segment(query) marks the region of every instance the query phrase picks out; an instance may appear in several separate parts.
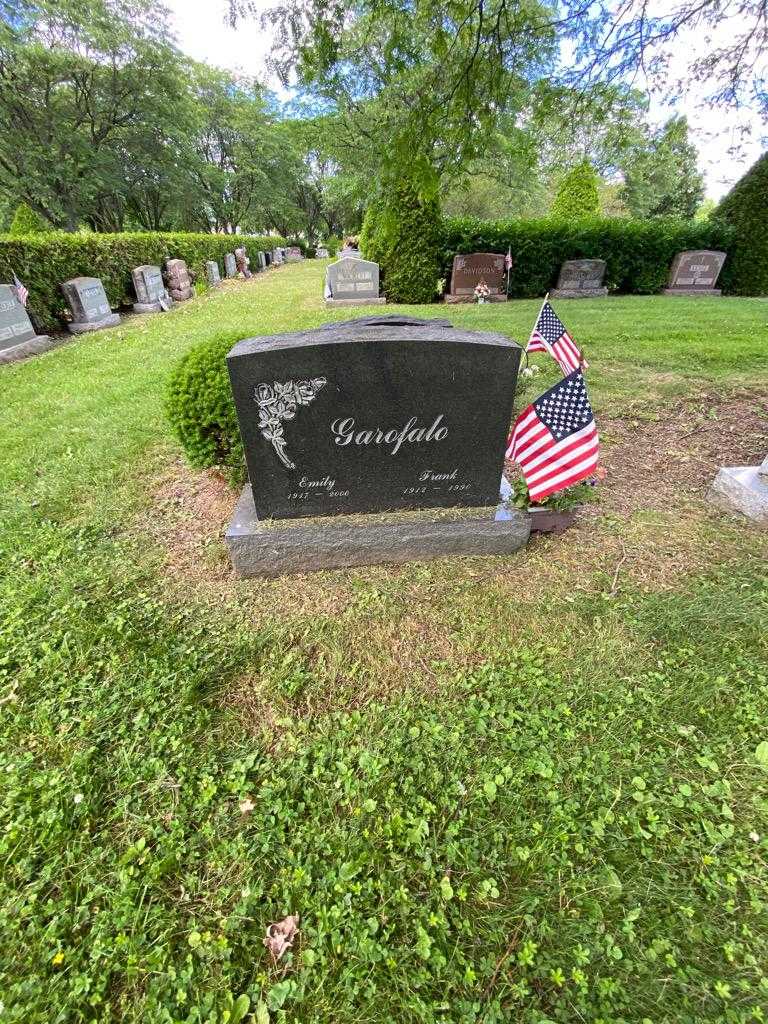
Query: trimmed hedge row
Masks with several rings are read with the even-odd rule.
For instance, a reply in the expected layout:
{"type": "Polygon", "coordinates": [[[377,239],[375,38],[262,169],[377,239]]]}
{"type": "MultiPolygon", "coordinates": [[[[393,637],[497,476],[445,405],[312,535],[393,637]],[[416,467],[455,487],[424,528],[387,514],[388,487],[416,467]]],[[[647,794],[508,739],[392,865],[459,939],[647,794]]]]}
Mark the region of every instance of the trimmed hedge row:
{"type": "MultiPolygon", "coordinates": [[[[605,284],[613,291],[638,294],[653,294],[666,286],[671,263],[677,252],[688,249],[714,249],[728,251],[733,237],[732,228],[721,222],[688,222],[670,219],[640,221],[612,218],[594,218],[572,221],[551,219],[498,221],[492,222],[466,218],[453,218],[444,220],[442,255],[442,274],[449,284],[454,254],[477,252],[506,253],[510,245],[514,263],[510,278],[509,295],[514,298],[538,297],[555,287],[561,264],[567,259],[596,258],[607,260],[605,284]]],[[[718,285],[729,290],[729,261],[727,260],[718,285]]]]}
{"type": "Polygon", "coordinates": [[[223,269],[223,256],[238,246],[244,245],[254,267],[257,252],[287,244],[282,237],[176,233],[131,233],[109,234],[56,232],[16,238],[0,237],[0,282],[10,282],[14,272],[30,292],[28,308],[38,330],[57,329],[66,321],[67,305],[61,290],[61,283],[78,276],[94,276],[102,280],[112,308],[135,302],[131,273],[132,269],[142,264],[161,265],[167,257],[184,259],[190,269],[203,279],[205,260],[217,260],[223,269]]]}

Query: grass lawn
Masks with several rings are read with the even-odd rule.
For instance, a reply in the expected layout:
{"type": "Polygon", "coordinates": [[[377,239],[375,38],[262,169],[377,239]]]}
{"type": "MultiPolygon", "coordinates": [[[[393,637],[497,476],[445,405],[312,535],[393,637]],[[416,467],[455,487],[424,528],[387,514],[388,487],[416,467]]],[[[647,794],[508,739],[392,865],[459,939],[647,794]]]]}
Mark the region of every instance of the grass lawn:
{"type": "MultiPolygon", "coordinates": [[[[768,810],[767,533],[710,510],[702,496],[717,464],[755,462],[768,452],[768,302],[631,296],[557,306],[593,366],[588,374],[609,473],[602,501],[562,538],[536,539],[519,555],[337,571],[271,581],[234,581],[220,539],[234,498],[217,475],[186,470],[162,416],[167,373],[194,343],[225,328],[251,335],[307,327],[332,318],[320,300],[323,263],[306,263],[234,283],[159,317],[134,318],[22,364],[1,368],[0,559],[0,1023],[339,1022],[763,1022],[768,1016],[768,810]],[[302,916],[293,953],[275,967],[262,943],[266,926],[292,912],[302,916]]],[[[525,302],[412,310],[526,339],[540,304],[525,302]]],[[[541,359],[543,388],[557,371],[541,359]]]]}

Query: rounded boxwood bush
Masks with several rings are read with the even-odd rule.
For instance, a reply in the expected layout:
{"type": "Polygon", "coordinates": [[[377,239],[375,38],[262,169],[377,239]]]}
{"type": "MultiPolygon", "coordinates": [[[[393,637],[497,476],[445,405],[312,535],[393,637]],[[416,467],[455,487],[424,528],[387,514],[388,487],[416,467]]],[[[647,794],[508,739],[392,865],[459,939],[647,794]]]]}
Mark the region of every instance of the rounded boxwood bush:
{"type": "Polygon", "coordinates": [[[196,346],[185,355],[170,377],[167,388],[165,410],[173,432],[180,442],[189,463],[195,468],[219,468],[235,486],[245,480],[244,455],[226,362],[226,355],[235,343],[242,338],[242,333],[228,333],[219,334],[196,346]]]}
{"type": "Polygon", "coordinates": [[[735,235],[724,270],[723,283],[729,292],[740,295],[763,296],[768,294],[768,153],[764,153],[727,194],[713,213],[713,218],[721,219],[731,226],[735,235]]]}

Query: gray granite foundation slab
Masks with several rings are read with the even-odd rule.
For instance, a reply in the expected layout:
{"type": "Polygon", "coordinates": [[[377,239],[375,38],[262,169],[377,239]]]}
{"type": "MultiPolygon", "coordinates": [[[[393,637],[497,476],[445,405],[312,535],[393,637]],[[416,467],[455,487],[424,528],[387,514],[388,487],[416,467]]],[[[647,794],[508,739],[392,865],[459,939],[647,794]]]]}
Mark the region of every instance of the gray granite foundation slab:
{"type": "MultiPolygon", "coordinates": [[[[475,303],[478,301],[473,294],[456,294],[446,293],[442,300],[447,304],[475,303]]],[[[486,297],[484,303],[497,302],[507,302],[507,294],[493,294],[486,297]]]]}
{"type": "Polygon", "coordinates": [[[556,299],[602,298],[607,297],[608,293],[608,288],[603,286],[598,288],[565,289],[555,289],[550,292],[550,297],[556,299]]]}
{"type": "Polygon", "coordinates": [[[32,338],[11,347],[0,350],[0,365],[19,361],[55,348],[69,340],[66,336],[53,337],[42,335],[37,335],[32,338]]]}
{"type": "Polygon", "coordinates": [[[120,314],[114,313],[100,320],[89,322],[72,322],[67,325],[70,333],[75,334],[81,334],[119,325],[121,321],[120,314]]]}
{"type": "Polygon", "coordinates": [[[245,485],[225,537],[234,569],[239,577],[267,577],[352,566],[430,560],[450,556],[510,554],[526,545],[531,529],[530,516],[516,510],[510,520],[494,521],[494,509],[487,509],[487,518],[460,516],[460,510],[449,510],[440,517],[433,508],[408,519],[396,513],[361,518],[356,522],[353,516],[322,520],[260,523],[256,515],[251,487],[245,485]]]}
{"type": "Polygon", "coordinates": [[[724,467],[720,469],[709,490],[709,500],[718,507],[727,511],[741,513],[759,525],[768,528],[768,466],[765,462],[762,467],[724,467]]]}
{"type": "Polygon", "coordinates": [[[325,307],[356,307],[374,305],[382,305],[386,303],[386,297],[373,297],[375,298],[345,299],[335,299],[329,298],[325,299],[325,307]]]}
{"type": "Polygon", "coordinates": [[[663,290],[663,294],[667,296],[701,297],[701,296],[718,297],[722,295],[721,289],[711,288],[699,288],[695,289],[675,288],[667,288],[663,290]]]}

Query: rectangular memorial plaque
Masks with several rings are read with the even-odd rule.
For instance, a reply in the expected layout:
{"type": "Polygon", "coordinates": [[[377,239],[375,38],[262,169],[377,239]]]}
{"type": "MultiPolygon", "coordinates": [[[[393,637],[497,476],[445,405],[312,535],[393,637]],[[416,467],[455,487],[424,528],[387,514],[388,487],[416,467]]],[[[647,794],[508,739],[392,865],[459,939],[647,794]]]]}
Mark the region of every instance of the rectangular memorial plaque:
{"type": "Polygon", "coordinates": [[[234,346],[227,359],[258,519],[309,517],[415,508],[484,506],[497,503],[521,349],[505,335],[463,331],[439,325],[358,324],[245,340],[234,346]]]}
{"type": "Polygon", "coordinates": [[[3,284],[0,288],[0,351],[12,348],[36,337],[36,333],[24,306],[19,302],[14,289],[11,285],[3,284]]]}

